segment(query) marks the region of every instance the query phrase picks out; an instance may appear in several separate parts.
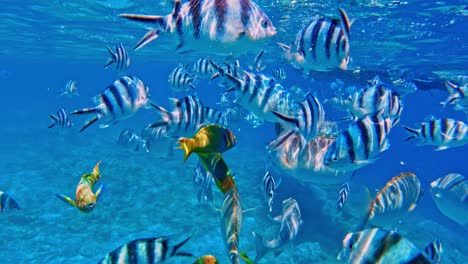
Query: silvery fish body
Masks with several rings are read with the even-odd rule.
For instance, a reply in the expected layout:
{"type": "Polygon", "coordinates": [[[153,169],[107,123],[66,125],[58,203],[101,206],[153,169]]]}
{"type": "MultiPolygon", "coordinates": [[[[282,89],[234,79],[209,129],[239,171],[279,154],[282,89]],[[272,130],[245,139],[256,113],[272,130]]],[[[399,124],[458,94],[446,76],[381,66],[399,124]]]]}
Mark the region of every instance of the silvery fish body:
{"type": "Polygon", "coordinates": [[[350,56],[350,46],[349,42],[350,30],[350,23],[348,17],[343,9],[339,9],[340,19],[331,19],[325,18],[315,19],[305,26],[297,33],[296,37],[290,46],[280,43],[278,43],[284,52],[284,58],[291,63],[294,67],[306,70],[327,70],[338,67],[346,71],[350,56]]]}
{"type": "Polygon", "coordinates": [[[81,128],[80,133],[88,127],[99,120],[103,120],[105,123],[104,127],[117,122],[128,118],[136,114],[137,111],[148,103],[148,97],[149,89],[141,80],[134,76],[123,76],[105,89],[95,99],[97,106],[93,108],[87,108],[80,110],[76,110],[71,114],[93,114],[95,117],[91,119],[81,128]]]}
{"type": "Polygon", "coordinates": [[[121,246],[109,253],[99,261],[99,264],[143,263],[151,264],[162,263],[168,259],[175,256],[183,256],[190,257],[194,255],[188,253],[180,252],[179,250],[190,238],[190,237],[177,244],[170,244],[170,237],[156,237],[154,238],[144,238],[132,240],[128,243],[121,246]]]}
{"type": "Polygon", "coordinates": [[[154,24],[155,28],[146,34],[140,42],[136,45],[137,50],[158,37],[160,33],[167,33],[176,34],[179,40],[178,48],[185,46],[198,51],[205,51],[212,52],[218,50],[222,52],[241,52],[256,41],[269,38],[276,34],[276,29],[266,14],[260,8],[257,4],[250,0],[190,0],[181,5],[181,0],[176,0],[175,3],[173,13],[166,16],[150,16],[134,14],[122,14],[119,16],[132,20],[154,24]]]}
{"type": "Polygon", "coordinates": [[[374,115],[368,115],[351,124],[347,129],[339,133],[336,139],[327,150],[323,162],[325,166],[339,170],[354,170],[372,162],[375,161],[376,155],[388,149],[390,145],[387,139],[389,133],[392,127],[393,122],[391,118],[382,116],[382,111],[374,115]]]}
{"type": "Polygon", "coordinates": [[[53,122],[48,128],[51,128],[55,126],[62,128],[68,128],[72,127],[73,124],[70,116],[67,110],[63,108],[60,108],[55,115],[51,114],[50,117],[51,118],[53,122]]]}
{"type": "Polygon", "coordinates": [[[431,183],[431,194],[439,210],[445,215],[466,228],[468,228],[468,180],[463,175],[456,173],[451,173],[436,180],[431,183]]]}
{"type": "Polygon", "coordinates": [[[111,57],[107,63],[104,67],[105,69],[109,67],[111,64],[115,63],[116,70],[121,71],[125,71],[130,65],[130,58],[127,51],[123,45],[124,44],[120,43],[116,45],[115,52],[113,52],[111,48],[107,45],[106,48],[111,56],[111,57]]]}
{"type": "Polygon", "coordinates": [[[234,186],[225,193],[225,197],[222,205],[221,212],[221,229],[228,253],[228,257],[231,263],[232,264],[240,264],[239,257],[238,247],[239,241],[239,236],[241,231],[242,223],[242,214],[241,199],[236,186],[234,186]]]}
{"type": "Polygon", "coordinates": [[[263,190],[265,198],[268,204],[270,214],[272,211],[272,207],[276,189],[278,188],[280,182],[276,182],[273,176],[269,170],[267,170],[263,178],[263,190]]]}
{"type": "Polygon", "coordinates": [[[169,82],[171,86],[173,91],[178,92],[185,92],[190,90],[190,89],[194,90],[195,86],[196,76],[192,76],[187,70],[187,66],[182,64],[179,64],[171,73],[169,76],[168,81],[169,82]]]}
{"type": "Polygon", "coordinates": [[[378,112],[383,109],[383,114],[392,118],[394,127],[399,122],[400,116],[403,109],[403,105],[399,94],[394,91],[389,87],[380,83],[378,83],[367,88],[357,91],[344,100],[343,104],[346,106],[347,110],[351,112],[356,118],[360,118],[366,115],[379,113],[378,112]]]}
{"type": "Polygon", "coordinates": [[[128,147],[134,148],[135,151],[142,151],[149,152],[149,142],[141,136],[132,131],[128,129],[122,131],[117,140],[117,144],[128,147]]]}
{"type": "Polygon", "coordinates": [[[406,140],[406,141],[410,140],[414,138],[419,139],[419,145],[432,145],[437,146],[436,150],[443,150],[452,147],[462,146],[468,143],[468,127],[466,123],[452,119],[446,118],[442,119],[433,119],[427,122],[420,123],[420,128],[413,128],[402,126],[406,129],[410,136],[406,140]]]}
{"type": "Polygon", "coordinates": [[[199,58],[194,64],[192,69],[194,73],[196,73],[198,77],[203,78],[209,78],[213,76],[217,71],[217,69],[210,59],[206,58],[199,58]]]}
{"type": "MultiPolygon", "coordinates": [[[[415,247],[415,245],[407,239],[395,232],[377,228],[373,228],[354,233],[348,233],[343,240],[343,248],[337,257],[338,260],[347,260],[347,263],[358,264],[363,264],[372,263],[376,264],[405,263],[424,263],[429,264],[434,263],[433,259],[422,251],[415,247]]],[[[432,243],[428,245],[432,247],[432,243]]]]}
{"type": "Polygon", "coordinates": [[[278,235],[275,239],[269,241],[264,239],[262,236],[256,233],[253,233],[256,243],[256,249],[257,255],[254,262],[258,262],[264,255],[270,251],[274,251],[277,257],[296,237],[299,231],[300,226],[303,222],[301,218],[301,212],[298,204],[296,200],[292,198],[288,198],[283,201],[283,207],[282,214],[274,219],[278,221],[282,224],[281,225],[278,235]]]}
{"type": "Polygon", "coordinates": [[[223,76],[235,86],[227,90],[236,92],[236,102],[263,120],[271,122],[277,122],[280,120],[273,113],[272,111],[286,115],[294,108],[293,101],[289,92],[282,87],[275,79],[259,73],[252,73],[245,71],[241,78],[237,78],[227,73],[223,76]]]}

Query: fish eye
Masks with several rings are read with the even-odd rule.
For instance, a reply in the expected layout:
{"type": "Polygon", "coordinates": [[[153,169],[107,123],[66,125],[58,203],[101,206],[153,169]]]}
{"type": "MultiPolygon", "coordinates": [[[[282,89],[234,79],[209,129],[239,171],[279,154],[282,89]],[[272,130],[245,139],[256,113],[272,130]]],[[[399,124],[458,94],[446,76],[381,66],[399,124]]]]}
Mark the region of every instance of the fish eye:
{"type": "Polygon", "coordinates": [[[93,207],[94,205],[95,204],[91,202],[87,204],[87,207],[93,207]]]}
{"type": "Polygon", "coordinates": [[[265,28],[266,28],[270,25],[269,24],[268,20],[264,19],[262,23],[262,27],[265,28]]]}

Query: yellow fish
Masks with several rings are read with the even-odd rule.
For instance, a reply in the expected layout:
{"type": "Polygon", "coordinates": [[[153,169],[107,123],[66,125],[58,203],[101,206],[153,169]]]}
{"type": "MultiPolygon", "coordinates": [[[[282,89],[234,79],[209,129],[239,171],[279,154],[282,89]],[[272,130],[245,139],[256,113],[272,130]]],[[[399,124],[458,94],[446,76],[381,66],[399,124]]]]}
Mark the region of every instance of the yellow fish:
{"type": "Polygon", "coordinates": [[[200,257],[192,264],[218,264],[218,262],[216,258],[214,256],[210,255],[205,255],[200,257]]]}
{"type": "Polygon", "coordinates": [[[91,174],[84,174],[81,178],[76,190],[76,197],[74,202],[70,197],[61,194],[57,194],[57,197],[66,202],[77,208],[81,211],[86,213],[91,212],[94,208],[97,200],[103,189],[104,185],[102,185],[94,194],[92,190],[95,183],[100,179],[101,175],[99,170],[99,166],[101,162],[100,160],[95,166],[91,174]]]}
{"type": "Polygon", "coordinates": [[[211,126],[206,126],[200,129],[193,138],[180,138],[177,142],[181,145],[178,147],[184,150],[184,161],[190,156],[192,152],[201,153],[222,153],[230,149],[236,145],[236,139],[234,135],[231,131],[224,127],[217,125],[209,125],[211,126]]]}

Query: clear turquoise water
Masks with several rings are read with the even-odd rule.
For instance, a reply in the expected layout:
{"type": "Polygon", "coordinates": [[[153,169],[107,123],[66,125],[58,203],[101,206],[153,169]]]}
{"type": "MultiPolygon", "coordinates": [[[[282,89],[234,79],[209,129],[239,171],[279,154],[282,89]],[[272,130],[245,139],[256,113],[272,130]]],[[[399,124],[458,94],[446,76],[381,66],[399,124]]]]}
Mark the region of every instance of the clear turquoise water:
{"type": "MultiPolygon", "coordinates": [[[[183,249],[196,255],[213,254],[223,263],[228,262],[219,227],[219,213],[205,205],[199,205],[196,199],[197,188],[192,184],[192,171],[197,160],[193,156],[183,165],[181,152],[177,150],[169,157],[165,148],[147,153],[138,152],[116,145],[115,141],[122,130],[128,128],[138,130],[159,118],[153,109],[144,109],[132,118],[105,129],[93,127],[83,133],[77,132],[84,119],[77,119],[75,127],[69,130],[48,130],[49,114],[60,108],[75,109],[92,106],[91,98],[120,76],[115,71],[102,69],[108,55],[103,46],[121,42],[131,48],[145,31],[142,26],[117,19],[117,14],[124,12],[164,14],[171,11],[171,1],[106,2],[84,1],[73,3],[58,1],[4,1],[1,13],[0,68],[1,103],[3,110],[0,116],[0,190],[7,192],[19,202],[22,210],[0,213],[0,262],[5,263],[95,263],[114,248],[135,238],[176,234],[179,238],[189,234],[194,235],[183,249]],[[73,197],[79,176],[90,171],[98,160],[102,160],[102,180],[107,186],[93,213],[84,214],[57,199],[54,194],[63,193],[73,197]],[[57,93],[69,79],[78,80],[80,96],[73,98],[59,97],[57,93]]],[[[400,123],[390,134],[391,149],[379,155],[378,161],[360,170],[355,185],[366,185],[372,190],[381,186],[390,178],[404,171],[416,172],[427,194],[413,214],[400,225],[399,231],[421,248],[435,238],[441,239],[444,245],[443,263],[468,263],[467,231],[440,213],[429,194],[429,182],[452,171],[468,176],[466,146],[435,152],[432,147],[419,147],[412,143],[403,143],[406,135],[400,124],[412,126],[429,115],[466,120],[464,113],[440,108],[439,103],[447,97],[442,82],[459,74],[466,74],[468,39],[465,33],[468,26],[465,1],[451,1],[432,3],[428,1],[412,1],[408,4],[391,7],[371,7],[358,1],[317,3],[299,0],[293,8],[288,1],[258,1],[278,27],[278,35],[266,48],[268,65],[273,68],[281,63],[275,41],[289,42],[295,32],[312,17],[318,14],[335,16],[337,7],[342,6],[353,19],[351,47],[352,65],[361,67],[361,74],[338,71],[316,73],[307,77],[292,67],[284,64],[288,77],[283,86],[297,85],[328,98],[334,94],[330,87],[331,82],[340,79],[348,86],[362,86],[377,73],[385,75],[385,68],[398,65],[413,73],[421,90],[407,96],[404,101],[405,107],[400,123]]],[[[301,207],[304,223],[296,242],[296,250],[286,250],[278,259],[269,254],[261,263],[339,263],[335,259],[344,236],[359,220],[361,202],[351,197],[346,212],[340,216],[335,213],[335,203],[339,186],[315,186],[284,175],[275,204],[275,212],[280,213],[280,200],[294,195],[301,207]]],[[[259,232],[272,239],[280,227],[268,218],[263,195],[259,188],[264,172],[264,145],[274,138],[273,124],[267,124],[255,129],[245,125],[235,133],[239,144],[224,155],[226,162],[235,173],[244,208],[259,207],[253,211],[245,213],[240,246],[250,256],[255,256],[255,247],[251,232],[259,232]]],[[[132,65],[127,73],[136,75],[149,86],[152,101],[167,106],[167,98],[176,96],[170,90],[166,77],[179,62],[189,63],[206,54],[191,54],[184,56],[167,55],[173,43],[168,40],[158,40],[140,51],[131,53],[132,65]]],[[[201,81],[197,93],[207,105],[214,105],[223,89],[215,84],[201,81]]],[[[326,104],[327,118],[333,120],[342,117],[326,104]]],[[[193,258],[174,258],[169,263],[192,263],[193,258]]],[[[247,64],[255,54],[248,54],[240,58],[247,64]]],[[[221,204],[223,197],[215,190],[217,205],[221,204]]]]}

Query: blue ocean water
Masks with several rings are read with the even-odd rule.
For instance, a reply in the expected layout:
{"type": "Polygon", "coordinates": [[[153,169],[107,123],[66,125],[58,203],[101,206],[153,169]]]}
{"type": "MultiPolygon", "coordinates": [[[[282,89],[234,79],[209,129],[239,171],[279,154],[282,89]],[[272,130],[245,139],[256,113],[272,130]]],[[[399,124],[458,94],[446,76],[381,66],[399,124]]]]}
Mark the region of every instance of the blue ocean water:
{"type": "MultiPolygon", "coordinates": [[[[123,129],[139,130],[161,118],[153,108],[142,109],[133,117],[102,129],[95,125],[80,133],[85,117],[76,118],[72,129],[48,129],[50,122],[49,115],[64,107],[69,110],[94,106],[92,98],[123,75],[112,69],[102,69],[109,56],[104,46],[122,42],[130,52],[131,65],[125,74],[138,76],[150,89],[150,101],[170,108],[169,97],[185,96],[172,91],[167,81],[169,73],[180,63],[192,64],[197,59],[207,55],[220,62],[226,57],[196,52],[180,55],[174,53],[174,39],[158,39],[136,53],[130,50],[145,32],[144,26],[119,19],[119,13],[169,14],[172,8],[172,1],[86,1],[73,3],[61,1],[4,1],[0,46],[0,74],[2,114],[0,136],[0,191],[6,192],[20,204],[21,210],[8,210],[0,214],[0,262],[5,263],[96,263],[110,251],[136,238],[173,235],[176,242],[192,236],[182,250],[197,256],[212,254],[222,263],[229,263],[220,229],[219,212],[205,203],[199,204],[196,197],[197,188],[192,181],[192,173],[197,161],[195,154],[184,164],[182,150],[175,149],[172,155],[166,146],[151,146],[150,153],[135,151],[115,144],[123,129]],[[89,172],[100,159],[102,176],[97,185],[105,183],[106,187],[93,212],[85,214],[57,199],[55,195],[61,193],[73,197],[80,176],[89,172]],[[68,80],[78,80],[79,96],[69,98],[59,95],[68,80]]],[[[389,138],[391,149],[379,154],[377,161],[360,169],[354,179],[346,212],[336,214],[336,201],[340,184],[310,184],[282,172],[282,181],[275,197],[273,215],[281,213],[281,200],[293,196],[301,207],[303,223],[293,248],[286,249],[277,259],[270,253],[259,263],[340,263],[336,258],[344,236],[360,222],[364,201],[352,196],[366,185],[372,192],[381,187],[391,178],[403,172],[414,172],[420,179],[425,195],[414,211],[397,226],[399,231],[421,249],[436,237],[443,242],[444,250],[441,263],[468,263],[467,230],[441,213],[429,193],[430,182],[453,171],[468,176],[467,162],[468,146],[463,146],[437,152],[433,146],[417,146],[414,141],[404,142],[407,136],[401,125],[414,126],[430,115],[467,121],[467,113],[439,106],[448,96],[444,83],[466,73],[468,38],[465,33],[468,26],[467,1],[461,1],[353,1],[266,1],[256,1],[268,13],[279,32],[270,42],[258,48],[266,50],[265,61],[269,74],[272,69],[283,66],[289,76],[281,84],[285,87],[298,86],[317,95],[323,100],[332,98],[336,93],[331,83],[343,82],[344,87],[365,87],[366,81],[377,75],[388,79],[388,69],[399,68],[410,74],[419,89],[404,98],[404,108],[399,125],[393,128],[389,138]],[[290,43],[300,27],[318,15],[336,17],[338,7],[343,7],[354,21],[351,28],[351,62],[349,71],[338,70],[313,72],[307,75],[284,62],[275,41],[290,43]]],[[[267,122],[255,128],[245,122],[232,130],[238,139],[237,146],[222,155],[235,175],[244,209],[256,208],[244,213],[240,244],[240,250],[255,258],[254,231],[272,239],[280,227],[268,217],[268,210],[260,187],[267,159],[264,145],[275,138],[274,124],[267,122]]],[[[225,88],[207,80],[200,80],[195,90],[206,105],[215,106],[225,88]]],[[[327,120],[339,122],[346,115],[324,102],[327,120]]],[[[174,257],[167,263],[193,263],[196,257],[174,257]]],[[[238,58],[243,65],[248,65],[256,53],[248,53],[238,58]]],[[[221,206],[223,196],[214,188],[216,205],[221,206]]]]}

